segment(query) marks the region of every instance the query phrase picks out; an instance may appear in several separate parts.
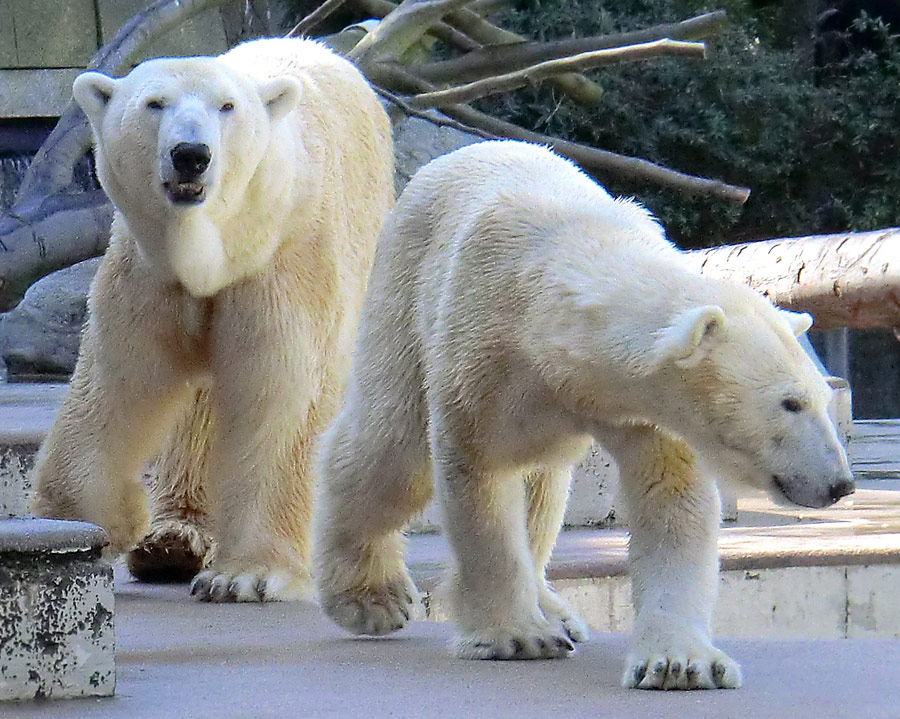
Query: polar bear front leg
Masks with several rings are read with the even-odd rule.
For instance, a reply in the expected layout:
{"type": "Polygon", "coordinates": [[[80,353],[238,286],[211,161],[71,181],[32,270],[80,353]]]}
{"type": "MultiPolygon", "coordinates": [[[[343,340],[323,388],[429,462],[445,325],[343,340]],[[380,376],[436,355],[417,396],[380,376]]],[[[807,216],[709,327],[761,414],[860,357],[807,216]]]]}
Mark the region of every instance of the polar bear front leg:
{"type": "Polygon", "coordinates": [[[720,518],[720,502],[714,482],[698,473],[692,451],[682,441],[650,427],[631,427],[598,434],[598,438],[614,455],[620,470],[621,498],[624,504],[631,534],[629,547],[635,615],[633,634],[623,677],[624,686],[646,689],[691,689],[738,688],[742,682],[740,668],[731,658],[713,646],[710,637],[710,625],[717,595],[718,577],[718,557],[716,540],[720,518]]]}
{"type": "Polygon", "coordinates": [[[564,657],[575,649],[561,622],[547,620],[539,605],[540,593],[536,570],[531,556],[526,525],[525,489],[522,477],[516,474],[497,476],[479,472],[439,433],[434,433],[437,438],[434,459],[435,482],[441,496],[444,513],[444,527],[454,551],[456,566],[449,580],[451,608],[457,623],[456,654],[464,659],[532,659],[564,657]]]}
{"type": "Polygon", "coordinates": [[[37,516],[93,522],[103,527],[110,537],[109,553],[117,554],[133,547],[147,529],[148,514],[145,493],[137,479],[143,464],[158,448],[176,412],[184,405],[190,393],[191,370],[165,350],[168,344],[175,344],[167,330],[175,325],[171,300],[160,285],[138,269],[121,244],[113,244],[104,258],[91,289],[90,311],[69,392],[42,447],[34,471],[35,498],[33,510],[37,516]]]}

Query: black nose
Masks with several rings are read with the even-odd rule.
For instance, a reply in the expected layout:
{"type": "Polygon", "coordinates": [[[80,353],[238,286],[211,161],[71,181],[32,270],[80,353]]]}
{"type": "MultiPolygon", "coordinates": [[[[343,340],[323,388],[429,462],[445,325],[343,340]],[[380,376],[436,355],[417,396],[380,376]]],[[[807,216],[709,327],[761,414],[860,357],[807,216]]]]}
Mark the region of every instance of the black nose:
{"type": "Polygon", "coordinates": [[[171,150],[171,157],[174,168],[179,175],[187,177],[196,177],[202,174],[209,166],[211,159],[211,153],[209,148],[206,144],[198,143],[180,143],[171,150]]]}
{"type": "Polygon", "coordinates": [[[832,484],[829,489],[829,495],[832,501],[836,502],[843,497],[853,493],[855,490],[855,485],[853,481],[844,479],[832,484]]]}

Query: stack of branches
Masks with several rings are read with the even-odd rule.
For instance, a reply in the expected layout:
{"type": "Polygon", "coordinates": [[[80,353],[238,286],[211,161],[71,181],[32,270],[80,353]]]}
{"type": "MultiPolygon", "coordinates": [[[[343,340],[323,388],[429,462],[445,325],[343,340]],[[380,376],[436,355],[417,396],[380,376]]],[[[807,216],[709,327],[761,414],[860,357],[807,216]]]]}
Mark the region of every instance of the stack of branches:
{"type": "MultiPolygon", "coordinates": [[[[547,81],[573,101],[590,106],[598,103],[601,87],[581,73],[617,63],[641,61],[666,56],[703,60],[707,52],[702,40],[720,32],[727,24],[725,11],[716,11],[678,22],[625,33],[541,42],[533,41],[499,27],[487,19],[505,0],[382,0],[324,0],[288,34],[313,36],[323,20],[347,3],[378,20],[321,39],[355,62],[377,90],[405,114],[452,126],[488,138],[511,138],[546,144],[591,172],[661,184],[689,193],[743,204],[749,195],[749,190],[559,138],[544,135],[475,110],[469,103],[485,96],[547,81]],[[424,48],[443,42],[448,59],[434,60],[424,48]]],[[[28,170],[12,210],[0,220],[0,310],[14,306],[31,282],[50,272],[102,252],[107,242],[111,209],[102,191],[72,192],[74,166],[90,150],[90,130],[80,108],[70,102],[28,170]]],[[[238,5],[247,13],[266,0],[158,0],[129,21],[90,62],[89,68],[120,75],[152,41],[193,16],[216,7],[234,15],[238,5]]],[[[900,295],[895,279],[873,295],[869,281],[866,303],[900,295]]],[[[819,245],[835,242],[834,238],[805,238],[817,257],[829,256],[819,245]]],[[[820,292],[816,284],[804,296],[836,296],[831,285],[820,292]]],[[[879,321],[890,326],[900,325],[900,310],[879,321]]],[[[900,244],[900,234],[892,233],[886,241],[900,244]]],[[[719,264],[706,262],[709,273],[719,264]]],[[[815,284],[815,271],[805,274],[815,284]]]]}

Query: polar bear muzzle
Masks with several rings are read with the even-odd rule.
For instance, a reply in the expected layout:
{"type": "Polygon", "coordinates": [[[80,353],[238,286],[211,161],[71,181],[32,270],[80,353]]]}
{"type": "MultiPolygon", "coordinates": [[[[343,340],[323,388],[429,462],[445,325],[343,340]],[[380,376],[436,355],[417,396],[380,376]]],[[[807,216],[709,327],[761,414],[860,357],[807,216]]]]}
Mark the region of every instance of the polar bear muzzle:
{"type": "Polygon", "coordinates": [[[164,186],[168,200],[174,204],[200,204],[205,198],[205,185],[202,178],[210,164],[212,157],[210,147],[203,143],[194,143],[180,142],[170,151],[170,157],[175,174],[175,179],[164,182],[164,186]]]}

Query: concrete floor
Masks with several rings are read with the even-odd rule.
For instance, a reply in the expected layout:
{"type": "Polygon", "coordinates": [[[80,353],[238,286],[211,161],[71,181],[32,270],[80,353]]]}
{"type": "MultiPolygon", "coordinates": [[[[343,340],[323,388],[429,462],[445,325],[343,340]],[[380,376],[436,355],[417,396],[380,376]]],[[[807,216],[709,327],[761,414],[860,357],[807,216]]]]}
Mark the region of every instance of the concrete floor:
{"type": "Polygon", "coordinates": [[[735,691],[659,693],[620,689],[619,678],[627,639],[621,635],[596,635],[568,660],[532,662],[475,662],[453,659],[447,648],[450,625],[418,621],[391,639],[353,639],[328,622],[312,604],[214,605],[191,601],[184,586],[140,585],[118,575],[116,608],[118,684],[114,698],[0,705],[0,717],[55,719],[197,719],[311,717],[433,717],[437,718],[508,717],[678,717],[827,719],[834,718],[897,719],[900,715],[900,640],[722,640],[719,644],[744,666],[745,687],[735,691]]]}

